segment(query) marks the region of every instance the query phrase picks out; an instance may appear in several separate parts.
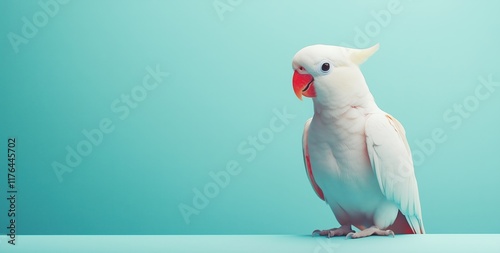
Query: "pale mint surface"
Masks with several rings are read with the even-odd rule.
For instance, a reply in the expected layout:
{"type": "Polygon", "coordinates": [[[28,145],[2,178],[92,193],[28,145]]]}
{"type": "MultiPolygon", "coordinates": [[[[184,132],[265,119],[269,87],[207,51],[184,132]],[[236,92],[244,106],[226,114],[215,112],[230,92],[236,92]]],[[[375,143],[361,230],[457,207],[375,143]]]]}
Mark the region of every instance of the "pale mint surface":
{"type": "Polygon", "coordinates": [[[257,252],[266,253],[284,252],[291,253],[337,253],[368,252],[375,253],[452,252],[463,253],[470,252],[495,253],[500,252],[500,234],[477,234],[473,235],[461,234],[443,234],[439,235],[401,235],[394,237],[375,237],[351,240],[347,240],[342,237],[329,239],[322,237],[283,235],[246,235],[230,236],[226,235],[216,236],[211,235],[201,236],[75,236],[21,236],[19,245],[13,246],[1,244],[2,252],[16,253],[35,252],[41,253],[50,252],[101,252],[105,253],[112,252],[143,252],[196,253],[200,252],[212,253],[253,253],[257,252]]]}
{"type": "MultiPolygon", "coordinates": [[[[444,0],[303,1],[227,0],[69,0],[38,0],[26,1],[4,0],[0,2],[0,158],[0,235],[7,234],[8,218],[6,154],[8,136],[17,138],[17,165],[16,230],[17,235],[70,234],[308,234],[315,229],[326,229],[338,226],[332,212],[314,193],[307,178],[302,159],[301,138],[304,122],[313,114],[311,100],[298,101],[293,92],[291,61],[294,54],[303,47],[317,43],[362,47],[380,43],[380,50],[361,67],[379,107],[395,116],[404,125],[414,156],[425,228],[430,233],[500,233],[500,152],[500,48],[500,1],[444,0]]],[[[466,243],[472,248],[484,246],[491,236],[464,236],[454,244],[453,237],[446,237],[447,245],[466,243]]],[[[360,241],[336,240],[344,247],[390,241],[387,237],[360,241]]],[[[314,249],[315,239],[278,237],[285,241],[306,240],[305,246],[314,249]]],[[[206,237],[182,237],[190,248],[206,237]]],[[[20,247],[36,247],[35,243],[23,243],[19,236],[20,247]]],[[[423,238],[437,244],[439,236],[423,238]]],[[[234,247],[232,240],[218,239],[234,247]]]]}

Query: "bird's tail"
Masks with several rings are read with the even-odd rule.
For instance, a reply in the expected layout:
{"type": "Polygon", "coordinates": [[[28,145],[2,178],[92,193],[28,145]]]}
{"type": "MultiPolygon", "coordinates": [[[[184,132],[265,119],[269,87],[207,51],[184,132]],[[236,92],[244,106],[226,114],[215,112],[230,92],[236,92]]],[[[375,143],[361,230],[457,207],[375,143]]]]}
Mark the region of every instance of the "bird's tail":
{"type": "MultiPolygon", "coordinates": [[[[392,225],[387,228],[387,229],[391,230],[396,234],[416,234],[411,227],[408,222],[407,218],[399,211],[398,212],[396,219],[392,225]]],[[[423,228],[421,232],[422,233],[424,233],[423,228]]]]}

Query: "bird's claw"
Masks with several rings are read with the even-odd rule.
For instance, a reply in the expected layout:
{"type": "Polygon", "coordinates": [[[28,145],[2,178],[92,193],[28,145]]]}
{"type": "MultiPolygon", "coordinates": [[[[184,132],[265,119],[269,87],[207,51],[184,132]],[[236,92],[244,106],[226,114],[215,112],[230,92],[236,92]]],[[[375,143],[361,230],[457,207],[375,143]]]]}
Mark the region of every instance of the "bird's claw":
{"type": "Polygon", "coordinates": [[[354,231],[349,233],[345,236],[345,238],[346,240],[350,238],[352,238],[352,236],[353,236],[355,232],[354,231]]]}
{"type": "Polygon", "coordinates": [[[353,231],[347,234],[345,238],[346,239],[350,239],[348,238],[354,239],[366,237],[373,235],[387,236],[391,235],[394,239],[395,235],[395,233],[391,230],[382,230],[375,227],[371,227],[369,228],[356,233],[353,231]]]}
{"type": "Polygon", "coordinates": [[[319,236],[321,231],[319,230],[315,230],[312,232],[312,236],[319,236]]]}
{"type": "Polygon", "coordinates": [[[387,230],[388,234],[386,235],[392,235],[393,238],[395,238],[395,233],[391,230],[387,230]]]}
{"type": "Polygon", "coordinates": [[[312,236],[325,236],[329,238],[333,237],[338,236],[346,235],[347,233],[354,232],[350,227],[346,226],[341,226],[343,227],[329,229],[327,230],[315,230],[312,232],[312,236]]]}

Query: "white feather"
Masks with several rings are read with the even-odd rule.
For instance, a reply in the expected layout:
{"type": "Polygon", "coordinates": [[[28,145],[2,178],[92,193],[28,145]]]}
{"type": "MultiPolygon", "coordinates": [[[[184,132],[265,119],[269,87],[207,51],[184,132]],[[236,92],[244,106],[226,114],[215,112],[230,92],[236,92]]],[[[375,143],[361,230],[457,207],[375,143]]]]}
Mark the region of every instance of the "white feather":
{"type": "Polygon", "coordinates": [[[365,129],[367,148],[371,163],[382,192],[388,200],[393,202],[398,206],[400,211],[406,216],[409,224],[413,231],[418,234],[425,233],[422,218],[417,182],[415,176],[411,153],[408,145],[403,127],[396,119],[387,114],[378,113],[369,115],[366,122],[365,129]]]}

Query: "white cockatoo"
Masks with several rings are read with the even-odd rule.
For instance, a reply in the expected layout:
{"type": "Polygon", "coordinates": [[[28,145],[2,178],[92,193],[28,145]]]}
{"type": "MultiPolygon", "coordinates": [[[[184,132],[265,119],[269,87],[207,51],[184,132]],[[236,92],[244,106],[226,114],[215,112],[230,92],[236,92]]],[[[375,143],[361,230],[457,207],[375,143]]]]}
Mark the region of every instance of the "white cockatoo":
{"type": "Polygon", "coordinates": [[[412,157],[403,126],[393,117],[379,108],[370,92],[359,66],[378,50],[379,44],[366,49],[355,49],[325,45],[314,45],[303,48],[294,56],[292,65],[294,71],[292,83],[295,94],[300,99],[304,96],[313,98],[314,116],[306,121],[303,136],[303,152],[306,172],[316,194],[329,205],[341,227],[325,230],[316,230],[312,233],[330,237],[343,235],[353,238],[359,238],[372,235],[419,234],[425,233],[423,224],[417,183],[414,172],[412,157]],[[359,228],[358,232],[352,231],[352,226],[359,228]]]}

